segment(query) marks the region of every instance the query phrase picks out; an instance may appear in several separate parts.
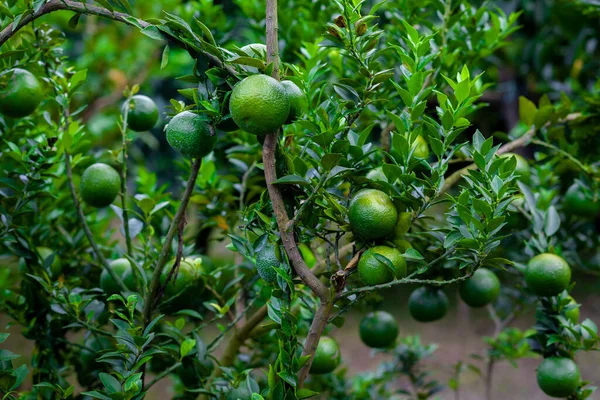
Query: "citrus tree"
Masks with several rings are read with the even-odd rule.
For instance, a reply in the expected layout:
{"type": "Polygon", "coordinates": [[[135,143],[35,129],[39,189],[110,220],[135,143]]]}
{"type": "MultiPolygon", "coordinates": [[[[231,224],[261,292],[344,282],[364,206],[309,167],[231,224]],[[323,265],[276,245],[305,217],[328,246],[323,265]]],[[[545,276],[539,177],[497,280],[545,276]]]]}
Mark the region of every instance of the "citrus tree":
{"type": "MultiPolygon", "coordinates": [[[[593,1],[559,5],[536,21],[538,28],[565,12],[579,23],[572,72],[548,56],[551,72],[529,70],[535,100],[513,98],[519,112],[515,122],[507,110],[503,132],[489,132],[488,103],[499,102],[494,87],[506,70],[516,71],[530,50],[527,44],[539,31],[519,28],[519,17],[529,21],[531,7],[545,2],[523,1],[513,10],[461,0],[411,1],[316,1],[239,0],[221,6],[210,1],[131,4],[126,0],[14,0],[1,2],[0,104],[1,122],[0,248],[7,266],[2,271],[0,308],[35,346],[29,363],[15,367],[17,355],[9,349],[0,350],[0,391],[4,398],[61,398],[140,399],[164,379],[175,375],[177,398],[234,399],[332,399],[435,398],[446,386],[459,397],[462,371],[469,367],[484,378],[487,399],[491,399],[495,364],[538,357],[537,382],[541,391],[555,398],[588,399],[595,389],[573,360],[577,352],[598,350],[597,328],[592,320],[579,318],[580,305],[569,293],[580,275],[597,276],[600,178],[597,161],[600,84],[592,70],[598,62],[598,8],[593,1]],[[406,307],[417,322],[434,323],[445,317],[450,306],[446,288],[457,286],[462,302],[473,308],[487,307],[495,332],[484,339],[485,351],[454,366],[455,376],[447,383],[434,380],[421,362],[434,355],[435,345],[423,344],[418,336],[404,336],[396,318],[380,309],[383,290],[401,285],[412,288],[406,307]],[[365,312],[357,334],[365,344],[388,357],[375,371],[351,376],[341,367],[345,349],[329,335],[343,326],[346,312],[365,312]],[[99,66],[115,59],[126,63],[130,57],[145,61],[142,72],[125,66],[131,85],[105,92],[110,80],[99,66]],[[116,44],[101,52],[88,42],[80,55],[72,43],[90,19],[95,33],[116,44]],[[118,116],[118,143],[103,140],[96,115],[113,104],[118,116]],[[177,90],[168,103],[152,97],[143,80],[154,73],[177,90]],[[235,254],[232,262],[218,263],[203,254],[207,233],[235,254]],[[536,309],[536,324],[524,330],[510,326],[517,316],[536,309]],[[154,163],[166,146],[167,168],[159,176],[154,163]],[[142,34],[121,41],[115,34],[142,34]]],[[[557,49],[570,43],[559,29],[543,37],[557,49]]]]}

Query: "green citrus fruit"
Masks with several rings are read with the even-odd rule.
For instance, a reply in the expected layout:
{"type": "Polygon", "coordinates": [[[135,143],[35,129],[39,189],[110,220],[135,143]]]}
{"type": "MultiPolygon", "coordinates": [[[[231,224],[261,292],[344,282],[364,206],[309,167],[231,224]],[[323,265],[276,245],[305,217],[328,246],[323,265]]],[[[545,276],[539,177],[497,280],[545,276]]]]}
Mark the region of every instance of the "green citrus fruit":
{"type": "Polygon", "coordinates": [[[529,261],[525,273],[525,278],[527,285],[534,294],[538,296],[556,296],[568,287],[571,279],[571,270],[568,264],[562,257],[549,253],[545,253],[534,257],[529,261]]]}
{"type": "Polygon", "coordinates": [[[363,189],[356,194],[350,203],[348,211],[348,217],[353,232],[359,237],[367,240],[379,238],[392,235],[394,231],[398,217],[398,213],[394,204],[388,195],[381,191],[373,189],[363,189]]]}
{"type": "Polygon", "coordinates": [[[99,163],[95,163],[87,168],[82,175],[81,179],[80,190],[83,200],[90,205],[99,208],[109,206],[115,199],[120,191],[121,180],[117,171],[107,164],[99,163]]]}
{"type": "Polygon", "coordinates": [[[394,230],[394,234],[396,237],[401,236],[405,234],[409,231],[412,221],[412,212],[399,212],[398,215],[398,219],[394,230]]]}
{"type": "Polygon", "coordinates": [[[495,301],[499,295],[500,291],[500,282],[496,275],[491,271],[485,268],[478,268],[468,280],[464,281],[460,287],[460,295],[463,301],[468,305],[475,308],[483,307],[495,301]]]}
{"type": "Polygon", "coordinates": [[[420,322],[430,322],[438,320],[445,316],[449,307],[449,300],[445,293],[440,288],[426,287],[420,287],[413,291],[409,297],[408,305],[411,316],[416,320],[420,322]]]}
{"type": "MultiPolygon", "coordinates": [[[[580,312],[579,307],[568,310],[567,309],[564,313],[566,318],[573,324],[578,324],[580,317],[580,312]]],[[[577,305],[577,303],[572,296],[568,296],[569,300],[571,301],[567,304],[570,305],[577,305]]]]}
{"type": "Polygon", "coordinates": [[[127,119],[128,127],[133,130],[139,132],[150,130],[155,126],[158,120],[159,116],[158,108],[152,99],[143,95],[134,95],[129,102],[125,102],[122,107],[122,112],[124,112],[125,108],[129,106],[127,119]]]}
{"type": "Polygon", "coordinates": [[[359,331],[361,340],[368,346],[374,348],[387,348],[393,345],[399,333],[398,324],[394,317],[388,313],[383,311],[371,312],[361,320],[359,331]]]}
{"type": "Polygon", "coordinates": [[[264,246],[256,253],[256,263],[257,271],[260,277],[267,282],[271,283],[276,281],[277,273],[273,268],[276,267],[280,267],[282,258],[279,246],[269,242],[266,242],[264,246]]]}
{"type": "MultiPolygon", "coordinates": [[[[55,254],[53,261],[51,265],[51,272],[53,277],[59,276],[62,272],[62,265],[60,260],[57,254],[55,254]]],[[[42,263],[55,252],[47,247],[38,247],[37,250],[42,260],[42,263]]]]}
{"type": "Polygon", "coordinates": [[[335,340],[326,336],[320,338],[310,370],[311,374],[324,374],[329,373],[336,369],[340,363],[341,357],[340,348],[335,340]]]}
{"type": "Polygon", "coordinates": [[[358,264],[358,270],[360,278],[366,285],[374,285],[386,283],[391,281],[395,278],[401,278],[407,275],[407,265],[399,250],[392,247],[382,245],[370,248],[363,253],[358,264]],[[381,255],[389,260],[394,267],[394,271],[391,270],[387,263],[377,258],[375,254],[381,255]]]}
{"type": "Polygon", "coordinates": [[[200,158],[209,154],[214,148],[217,142],[217,135],[211,130],[209,125],[204,118],[189,111],[183,111],[172,118],[168,124],[166,130],[166,137],[169,144],[173,149],[180,152],[186,157],[200,158]]]}
{"type": "Polygon", "coordinates": [[[413,156],[417,158],[428,158],[430,154],[429,146],[426,140],[420,135],[418,135],[415,141],[416,143],[416,147],[414,151],[413,156]]]}
{"type": "Polygon", "coordinates": [[[522,156],[518,154],[512,153],[506,153],[499,156],[502,158],[509,158],[513,156],[516,158],[516,164],[515,173],[519,178],[523,182],[529,182],[531,173],[528,161],[522,156]]]}
{"type": "Polygon", "coordinates": [[[308,100],[305,94],[296,84],[291,81],[282,81],[281,84],[285,89],[287,93],[288,97],[290,101],[290,110],[287,119],[285,123],[289,124],[293,122],[300,117],[305,114],[308,107],[308,100]]]}
{"type": "Polygon", "coordinates": [[[563,200],[563,207],[566,212],[573,215],[590,218],[594,217],[600,213],[600,201],[594,201],[593,194],[584,188],[579,184],[575,183],[568,188],[563,200]]]}
{"type": "Polygon", "coordinates": [[[290,112],[290,100],[287,94],[286,88],[273,78],[262,74],[248,76],[234,87],[230,99],[230,108],[232,117],[238,126],[246,132],[257,135],[266,135],[275,131],[281,127],[286,121],[290,112]]]}
{"type": "Polygon", "coordinates": [[[406,240],[402,238],[393,238],[393,243],[398,250],[402,253],[404,253],[409,249],[413,248],[412,244],[406,240]]]}
{"type": "Polygon", "coordinates": [[[36,77],[28,71],[19,68],[15,68],[0,74],[0,112],[8,117],[17,118],[21,118],[33,113],[40,103],[43,98],[42,88],[36,77]]]}
{"type": "Polygon", "coordinates": [[[549,357],[542,361],[537,370],[537,381],[539,386],[545,394],[551,397],[560,398],[565,398],[570,396],[575,393],[580,384],[580,372],[576,363],[571,359],[563,357],[549,357]]]}
{"type": "MultiPolygon", "coordinates": [[[[135,287],[132,267],[128,259],[120,258],[110,262],[110,267],[120,278],[126,287],[130,290],[134,290],[135,287]]],[[[103,269],[100,278],[100,286],[107,295],[117,294],[121,292],[121,288],[109,273],[107,269],[103,269]]]]}
{"type": "MultiPolygon", "coordinates": [[[[187,258],[181,258],[179,267],[176,279],[171,278],[164,291],[165,301],[169,301],[168,305],[174,308],[191,308],[195,300],[205,289],[202,279],[202,272],[201,268],[194,260],[187,258]]],[[[175,258],[165,265],[160,277],[160,283],[164,286],[169,273],[175,262],[175,258]]]]}

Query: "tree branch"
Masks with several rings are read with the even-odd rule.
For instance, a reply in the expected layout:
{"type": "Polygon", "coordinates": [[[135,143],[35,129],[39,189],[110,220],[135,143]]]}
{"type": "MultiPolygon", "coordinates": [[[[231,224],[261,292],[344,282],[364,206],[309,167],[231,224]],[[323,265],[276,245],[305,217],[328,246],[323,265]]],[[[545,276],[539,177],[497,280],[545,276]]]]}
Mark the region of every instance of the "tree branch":
{"type": "MultiPolygon", "coordinates": [[[[122,150],[121,187],[122,211],[122,215],[124,227],[124,231],[126,243],[127,253],[129,257],[133,257],[132,243],[129,226],[129,221],[127,207],[127,161],[128,141],[127,134],[128,122],[127,122],[129,111],[129,103],[131,99],[131,95],[130,93],[126,101],[127,101],[127,107],[124,107],[124,110],[122,114],[122,123],[121,127],[122,141],[122,150]]],[[[134,278],[137,276],[133,274],[134,278]]]]}
{"type": "MultiPolygon", "coordinates": [[[[275,158],[278,141],[279,131],[266,135],[263,147],[263,161],[266,184],[285,250],[296,273],[305,284],[322,300],[328,298],[328,291],[324,284],[314,275],[304,261],[296,243],[293,232],[288,232],[287,228],[290,222],[282,195],[279,189],[274,183],[277,179],[275,164],[275,158]]],[[[267,0],[267,13],[266,17],[267,25],[267,60],[269,63],[273,62],[274,66],[272,75],[275,79],[279,79],[278,57],[273,58],[278,55],[277,44],[277,0],[267,0]]]]}
{"type": "Polygon", "coordinates": [[[144,326],[147,326],[151,320],[155,302],[157,302],[156,298],[160,287],[160,275],[169,257],[173,239],[175,234],[178,229],[180,222],[183,218],[191,196],[193,192],[202,160],[201,158],[197,158],[193,163],[185,192],[184,193],[179,207],[172,221],[168,231],[153,273],[150,285],[150,289],[145,300],[143,313],[144,319],[144,326]]]}
{"type": "MultiPolygon", "coordinates": [[[[21,29],[31,22],[45,15],[56,11],[67,10],[82,14],[99,16],[127,24],[128,25],[141,27],[142,29],[153,25],[143,20],[124,13],[109,10],[100,6],[69,0],[50,0],[45,4],[36,12],[29,12],[23,15],[16,25],[13,22],[7,25],[0,33],[0,47],[10,38],[16,34],[21,29]]],[[[236,76],[236,71],[212,54],[200,49],[201,55],[207,58],[210,63],[218,67],[226,69],[229,74],[236,76]]],[[[177,38],[171,38],[176,41],[182,48],[189,50],[189,48],[185,43],[177,41],[177,38]]]]}

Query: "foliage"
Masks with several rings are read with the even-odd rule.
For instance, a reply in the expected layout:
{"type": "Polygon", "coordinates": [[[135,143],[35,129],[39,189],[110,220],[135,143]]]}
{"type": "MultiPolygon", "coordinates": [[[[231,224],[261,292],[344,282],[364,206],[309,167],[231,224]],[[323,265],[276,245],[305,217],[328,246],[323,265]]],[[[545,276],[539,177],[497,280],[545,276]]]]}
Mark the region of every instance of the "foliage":
{"type": "MultiPolygon", "coordinates": [[[[593,2],[514,1],[509,4],[460,0],[355,1],[351,0],[286,2],[247,0],[226,2],[165,0],[158,2],[47,0],[13,0],[0,2],[0,61],[3,71],[18,67],[35,74],[45,94],[36,111],[23,118],[0,117],[0,262],[9,264],[0,271],[0,308],[35,346],[31,361],[14,368],[15,353],[0,349],[0,391],[4,398],[54,398],[141,399],[162,379],[174,378],[177,398],[305,399],[317,395],[332,399],[393,398],[434,399],[446,386],[434,378],[425,359],[435,357],[436,344],[423,344],[418,336],[401,336],[392,347],[375,351],[387,357],[374,371],[352,376],[344,366],[325,376],[308,373],[320,336],[343,328],[345,312],[379,308],[383,289],[409,284],[440,289],[466,281],[480,267],[494,268],[502,283],[501,295],[488,309],[494,329],[482,354],[456,364],[448,388],[459,392],[461,373],[468,368],[483,376],[491,389],[494,363],[530,357],[574,357],[577,352],[598,350],[598,329],[592,320],[574,321],[564,313],[581,306],[568,297],[575,283],[558,296],[536,298],[524,284],[525,264],[536,254],[553,253],[566,259],[578,280],[581,274],[598,275],[598,214],[571,211],[564,196],[574,181],[594,205],[600,193],[597,157],[600,95],[597,5],[593,2]],[[308,108],[299,119],[264,137],[229,128],[231,91],[241,80],[260,73],[292,81],[307,96],[308,108]],[[410,229],[399,237],[355,238],[348,212],[351,199],[364,188],[377,189],[390,197],[400,215],[410,215],[410,229]],[[397,238],[411,243],[402,253],[409,275],[367,287],[355,271],[361,255],[376,245],[397,246],[397,238]],[[191,159],[169,149],[162,127],[181,111],[195,114],[214,150],[203,158],[191,159]],[[96,209],[80,200],[80,177],[87,167],[100,161],[119,171],[120,193],[110,207],[96,209]],[[128,103],[135,95],[152,95],[162,115],[158,127],[144,133],[128,129],[128,103]],[[257,273],[257,259],[266,246],[279,246],[282,255],[268,260],[275,279],[262,280],[257,273]],[[500,157],[516,150],[532,159],[529,182],[519,181],[516,157],[500,157]],[[131,262],[134,287],[128,287],[109,264],[119,257],[131,262]],[[179,282],[181,262],[196,270],[180,292],[165,294],[169,281],[179,282]],[[536,325],[525,331],[509,326],[515,317],[536,308],[536,325]],[[527,80],[523,96],[501,92],[509,75],[527,80]],[[223,260],[207,258],[209,236],[234,255],[223,260]],[[108,295],[100,287],[101,271],[107,271],[122,291],[108,295]],[[243,45],[268,42],[266,58],[242,50],[243,45]],[[266,15],[271,11],[279,20],[279,38],[266,15]],[[509,94],[518,106],[518,119],[511,115],[509,94]],[[27,375],[34,385],[23,390],[27,375]]],[[[570,399],[589,399],[596,388],[584,379],[570,399]]],[[[394,270],[392,260],[377,254],[374,261],[394,270]]]]}

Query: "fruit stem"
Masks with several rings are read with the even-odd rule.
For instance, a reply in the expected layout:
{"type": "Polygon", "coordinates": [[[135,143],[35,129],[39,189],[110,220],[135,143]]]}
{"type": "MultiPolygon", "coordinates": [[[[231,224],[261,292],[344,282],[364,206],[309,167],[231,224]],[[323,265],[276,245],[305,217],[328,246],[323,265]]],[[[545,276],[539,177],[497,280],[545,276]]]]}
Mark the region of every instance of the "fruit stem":
{"type": "Polygon", "coordinates": [[[147,327],[151,320],[154,307],[154,303],[158,304],[158,298],[156,298],[160,287],[160,275],[171,254],[171,248],[173,239],[175,234],[178,230],[179,223],[183,219],[192,194],[193,193],[196,181],[203,158],[196,158],[193,163],[185,191],[178,209],[172,221],[168,231],[158,259],[154,268],[149,290],[144,303],[143,318],[144,316],[144,327],[147,327]]]}
{"type": "MultiPolygon", "coordinates": [[[[122,213],[124,232],[127,250],[127,254],[129,257],[133,257],[132,243],[129,226],[129,222],[127,206],[127,160],[128,142],[127,135],[129,107],[132,96],[131,90],[126,100],[127,105],[124,109],[122,115],[121,133],[122,135],[122,150],[121,187],[122,213]]],[[[134,279],[137,280],[136,274],[133,274],[134,279]]]]}
{"type": "MultiPolygon", "coordinates": [[[[127,291],[129,290],[115,271],[110,268],[110,264],[104,256],[99,248],[87,223],[80,203],[78,199],[75,187],[73,182],[72,169],[70,161],[70,153],[65,149],[65,161],[67,180],[79,221],[81,224],[85,234],[96,256],[100,261],[100,262],[107,271],[113,280],[115,281],[122,291],[127,291]]],[[[68,121],[68,115],[65,115],[66,120],[68,121]]]]}

